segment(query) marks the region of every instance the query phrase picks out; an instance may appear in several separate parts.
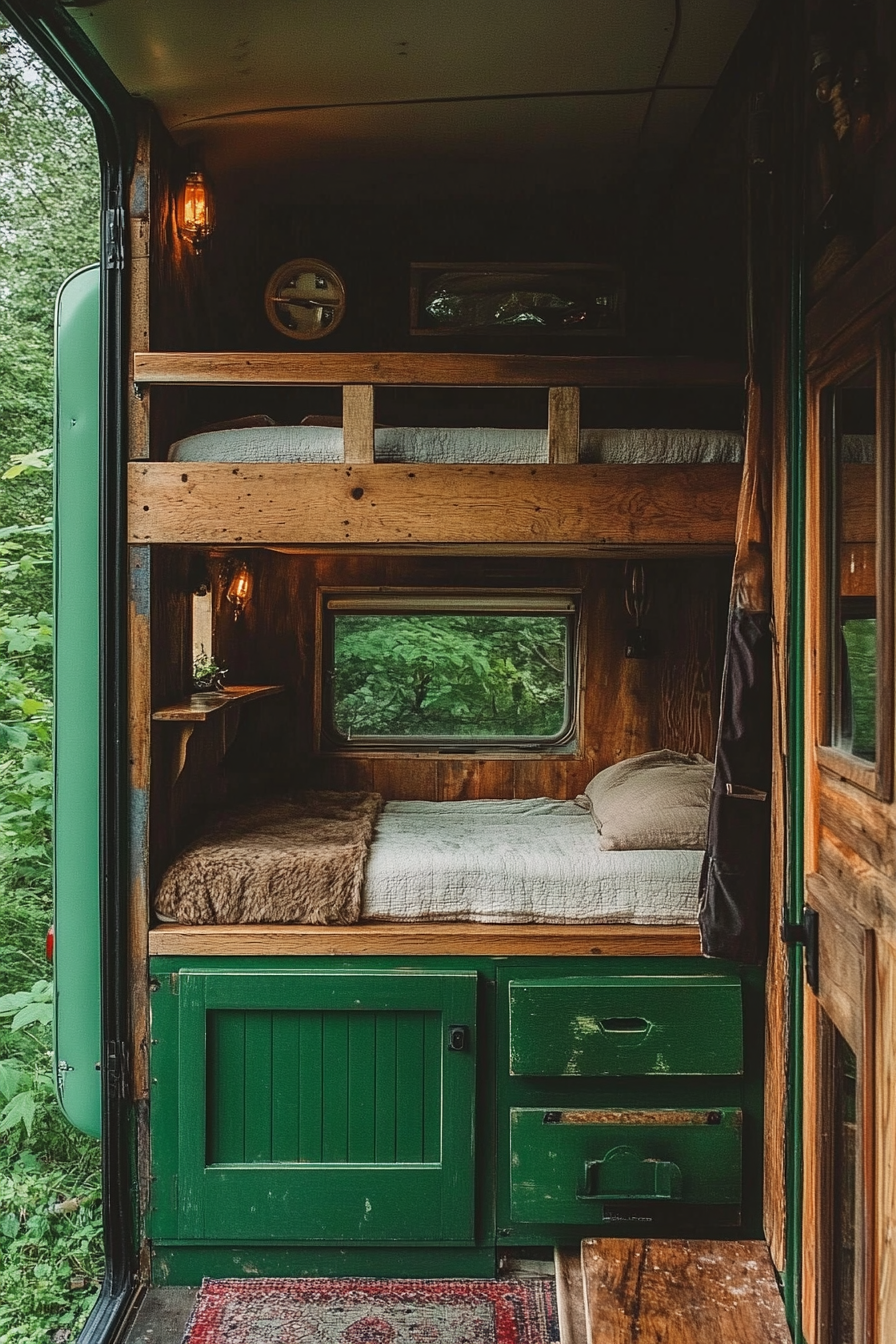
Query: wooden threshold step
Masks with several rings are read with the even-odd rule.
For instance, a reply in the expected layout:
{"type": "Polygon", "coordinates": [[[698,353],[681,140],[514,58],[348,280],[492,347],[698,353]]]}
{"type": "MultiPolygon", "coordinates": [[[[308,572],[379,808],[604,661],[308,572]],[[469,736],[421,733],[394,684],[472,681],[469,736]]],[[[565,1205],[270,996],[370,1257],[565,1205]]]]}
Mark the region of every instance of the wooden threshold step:
{"type": "Polygon", "coordinates": [[[602,1238],[582,1241],[581,1258],[588,1344],[792,1344],[782,1302],[766,1245],[763,1241],[653,1240],[602,1238]]]}
{"type": "Polygon", "coordinates": [[[587,1336],[580,1246],[555,1246],[554,1257],[554,1269],[560,1344],[586,1344],[587,1336]]]}

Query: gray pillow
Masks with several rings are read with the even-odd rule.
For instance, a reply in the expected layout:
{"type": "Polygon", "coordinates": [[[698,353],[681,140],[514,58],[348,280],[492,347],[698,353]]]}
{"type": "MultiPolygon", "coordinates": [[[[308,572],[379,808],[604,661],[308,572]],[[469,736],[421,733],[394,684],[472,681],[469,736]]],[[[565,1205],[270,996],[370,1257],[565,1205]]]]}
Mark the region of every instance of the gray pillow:
{"type": "Polygon", "coordinates": [[[700,755],[659,750],[622,761],[599,772],[575,801],[589,808],[598,831],[600,848],[604,850],[672,849],[705,849],[707,821],[713,764],[700,755]]]}

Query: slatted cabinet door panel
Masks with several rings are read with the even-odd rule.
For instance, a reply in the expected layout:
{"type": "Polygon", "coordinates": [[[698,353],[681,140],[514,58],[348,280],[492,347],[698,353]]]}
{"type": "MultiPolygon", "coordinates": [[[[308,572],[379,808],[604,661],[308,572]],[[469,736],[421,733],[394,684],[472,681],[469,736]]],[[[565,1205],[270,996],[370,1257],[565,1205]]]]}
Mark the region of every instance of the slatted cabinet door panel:
{"type": "MultiPolygon", "coordinates": [[[[373,1243],[428,1241],[465,1244],[473,1242],[476,973],[470,972],[190,971],[178,976],[178,1070],[176,1216],[171,1230],[177,1239],[373,1243]],[[450,1027],[465,1027],[462,1048],[451,1048],[450,1027]]],[[[168,1159],[155,1140],[156,1177],[168,1159]]]]}

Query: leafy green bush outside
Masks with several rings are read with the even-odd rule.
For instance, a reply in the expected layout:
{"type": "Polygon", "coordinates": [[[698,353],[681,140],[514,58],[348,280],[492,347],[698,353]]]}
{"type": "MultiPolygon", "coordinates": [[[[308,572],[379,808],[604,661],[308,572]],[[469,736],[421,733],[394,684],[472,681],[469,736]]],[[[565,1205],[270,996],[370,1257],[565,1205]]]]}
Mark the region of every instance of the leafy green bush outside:
{"type": "Polygon", "coordinates": [[[567,712],[567,622],[564,616],[432,614],[407,616],[337,615],[334,633],[334,725],[347,737],[371,735],[447,738],[553,737],[564,728],[567,712]]]}
{"type": "Polygon", "coordinates": [[[68,273],[98,258],[99,184],[94,136],[84,111],[0,20],[0,643],[0,1344],[60,1344],[75,1339],[93,1299],[102,1270],[99,1145],[70,1128],[53,1099],[50,1045],[51,994],[43,946],[51,915],[51,707],[52,575],[51,490],[53,310],[56,292],[68,273]]]}

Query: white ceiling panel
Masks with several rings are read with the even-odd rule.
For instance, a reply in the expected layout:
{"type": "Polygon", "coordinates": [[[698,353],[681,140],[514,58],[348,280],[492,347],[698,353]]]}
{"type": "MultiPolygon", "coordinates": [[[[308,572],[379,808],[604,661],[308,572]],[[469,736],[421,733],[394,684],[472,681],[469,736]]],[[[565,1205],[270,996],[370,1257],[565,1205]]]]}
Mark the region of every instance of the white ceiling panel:
{"type": "Polygon", "coordinates": [[[672,51],[676,0],[254,0],[104,0],[94,8],[71,11],[127,89],[152,101],[177,139],[186,144],[201,143],[210,163],[316,164],[318,171],[359,159],[492,163],[499,175],[517,171],[528,155],[533,171],[590,185],[632,165],[643,140],[673,153],[687,142],[711,89],[755,6],[755,0],[682,0],[681,22],[672,51]],[[649,97],[665,64],[663,84],[686,89],[667,117],[657,98],[642,129],[649,97]]]}

